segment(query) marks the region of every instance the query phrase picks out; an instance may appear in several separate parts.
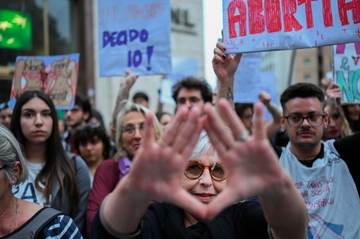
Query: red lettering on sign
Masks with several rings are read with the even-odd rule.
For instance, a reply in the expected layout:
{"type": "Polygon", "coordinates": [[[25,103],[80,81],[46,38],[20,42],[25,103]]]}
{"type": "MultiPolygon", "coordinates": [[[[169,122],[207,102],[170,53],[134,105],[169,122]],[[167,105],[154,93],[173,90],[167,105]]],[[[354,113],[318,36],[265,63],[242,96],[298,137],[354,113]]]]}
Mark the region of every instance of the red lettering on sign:
{"type": "Polygon", "coordinates": [[[322,0],[322,9],[324,24],[325,27],[328,27],[333,26],[333,19],[331,7],[331,0],[322,0]]]}
{"type": "Polygon", "coordinates": [[[308,30],[309,29],[314,27],[313,15],[312,6],[312,1],[315,1],[313,0],[298,0],[298,4],[300,5],[305,4],[306,20],[308,30]]]}
{"type": "Polygon", "coordinates": [[[237,36],[235,28],[235,23],[239,23],[240,36],[245,36],[246,34],[246,5],[244,1],[242,0],[233,0],[229,5],[227,10],[228,14],[228,18],[229,34],[230,38],[236,38],[237,36]],[[237,8],[239,11],[239,15],[234,16],[237,8]]]}
{"type": "Polygon", "coordinates": [[[342,26],[350,24],[349,23],[348,17],[347,15],[347,11],[351,10],[354,23],[356,24],[360,23],[360,0],[354,0],[350,2],[346,2],[346,0],[338,0],[339,9],[339,13],[340,19],[342,26]]]}
{"type": "Polygon", "coordinates": [[[266,26],[269,33],[277,32],[281,31],[282,28],[281,21],[280,6],[280,0],[268,0],[266,1],[265,2],[265,7],[266,11],[265,12],[266,26]]]}
{"type": "Polygon", "coordinates": [[[265,28],[265,21],[264,16],[260,13],[263,11],[262,0],[250,0],[252,1],[248,1],[249,19],[249,30],[250,34],[255,34],[264,32],[265,28]]]}
{"type": "Polygon", "coordinates": [[[302,25],[298,22],[294,15],[296,13],[297,9],[296,0],[282,0],[282,4],[283,14],[285,32],[289,32],[295,29],[295,31],[298,31],[302,29],[302,25]]]}
{"type": "MultiPolygon", "coordinates": [[[[347,45],[343,44],[339,44],[338,46],[337,44],[336,50],[336,54],[344,54],[345,50],[345,46],[347,45]]],[[[355,49],[357,54],[360,55],[360,42],[356,42],[358,43],[354,43],[355,49]]]]}

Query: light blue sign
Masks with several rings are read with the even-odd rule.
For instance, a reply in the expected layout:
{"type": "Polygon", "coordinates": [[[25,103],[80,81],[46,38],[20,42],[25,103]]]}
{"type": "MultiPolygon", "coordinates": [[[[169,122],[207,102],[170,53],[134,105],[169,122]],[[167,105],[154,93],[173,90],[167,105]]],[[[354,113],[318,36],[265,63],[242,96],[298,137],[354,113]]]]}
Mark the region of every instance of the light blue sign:
{"type": "Polygon", "coordinates": [[[171,54],[170,35],[171,13],[169,0],[139,0],[135,1],[123,0],[98,0],[98,37],[99,75],[104,77],[125,75],[125,69],[131,70],[136,75],[152,75],[169,74],[171,71],[171,54]]]}
{"type": "Polygon", "coordinates": [[[192,76],[197,77],[198,75],[198,60],[194,58],[177,57],[172,59],[172,72],[171,74],[167,76],[167,78],[162,80],[161,85],[160,97],[160,101],[162,104],[166,104],[175,105],[175,103],[172,97],[172,86],[178,81],[186,77],[192,76]]]}

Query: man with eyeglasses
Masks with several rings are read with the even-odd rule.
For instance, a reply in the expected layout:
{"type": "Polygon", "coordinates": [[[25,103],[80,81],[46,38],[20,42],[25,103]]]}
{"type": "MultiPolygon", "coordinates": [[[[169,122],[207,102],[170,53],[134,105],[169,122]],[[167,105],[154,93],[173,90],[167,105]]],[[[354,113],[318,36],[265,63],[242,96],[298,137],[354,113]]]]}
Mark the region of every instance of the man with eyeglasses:
{"type": "MultiPolygon", "coordinates": [[[[360,201],[359,197],[360,183],[360,168],[358,164],[359,159],[360,133],[355,134],[338,140],[329,140],[325,142],[321,140],[324,130],[328,126],[329,120],[328,115],[324,111],[324,104],[325,97],[321,88],[313,84],[307,83],[299,83],[290,86],[283,92],[280,99],[283,110],[283,116],[281,120],[281,125],[287,132],[290,141],[286,147],[274,147],[281,164],[290,174],[294,183],[303,197],[308,210],[309,219],[308,228],[308,238],[360,238],[360,201]]],[[[232,96],[233,89],[234,75],[241,58],[241,54],[232,55],[225,53],[225,45],[219,42],[214,50],[213,66],[218,79],[224,86],[219,94],[223,97],[232,96]]]]}
{"type": "Polygon", "coordinates": [[[91,105],[89,99],[79,94],[77,94],[75,98],[74,108],[70,110],[66,110],[65,118],[66,122],[67,129],[62,136],[62,143],[66,151],[73,153],[78,155],[79,153],[74,144],[74,140],[73,137],[75,134],[78,127],[82,125],[86,124],[91,117],[91,105]]]}
{"type": "Polygon", "coordinates": [[[359,217],[360,209],[359,191],[360,183],[360,169],[357,163],[359,159],[358,148],[360,144],[360,133],[336,141],[332,140],[322,141],[323,132],[329,122],[328,114],[324,110],[324,94],[320,87],[309,83],[298,83],[287,88],[282,94],[280,99],[283,109],[282,126],[287,132],[291,142],[285,147],[274,147],[279,156],[281,165],[289,172],[296,186],[302,195],[307,206],[309,215],[308,238],[358,238],[360,234],[360,221],[359,217]]]}
{"type": "Polygon", "coordinates": [[[196,105],[203,109],[204,105],[208,102],[212,103],[212,91],[209,85],[203,80],[193,77],[186,77],[175,84],[172,89],[173,93],[172,96],[176,104],[176,110],[180,107],[185,106],[189,109],[196,105]]]}

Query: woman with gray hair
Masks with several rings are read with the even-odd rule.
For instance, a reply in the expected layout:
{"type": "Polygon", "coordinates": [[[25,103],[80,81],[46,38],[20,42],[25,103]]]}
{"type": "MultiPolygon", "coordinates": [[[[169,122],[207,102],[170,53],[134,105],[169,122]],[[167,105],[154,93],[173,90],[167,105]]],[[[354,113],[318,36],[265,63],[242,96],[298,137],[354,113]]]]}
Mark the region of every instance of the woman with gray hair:
{"type": "MultiPolygon", "coordinates": [[[[94,177],[93,186],[89,197],[87,209],[87,229],[89,234],[91,227],[91,223],[103,200],[106,196],[113,191],[120,179],[127,173],[138,150],[143,142],[143,134],[146,116],[149,114],[150,110],[143,106],[127,101],[124,108],[119,113],[117,116],[116,125],[116,134],[115,141],[117,149],[117,153],[113,159],[105,160],[98,166],[94,177]]],[[[155,118],[153,125],[155,139],[159,139],[161,132],[161,127],[158,121],[155,118]]]]}
{"type": "Polygon", "coordinates": [[[262,107],[260,103],[255,104],[254,134],[250,135],[225,99],[220,99],[217,107],[233,132],[228,131],[221,118],[209,103],[204,107],[205,117],[201,117],[201,109],[197,107],[179,109],[174,119],[162,136],[161,145],[154,140],[154,131],[150,128],[155,115],[149,115],[145,120],[144,142],[138,151],[128,175],[121,180],[113,191],[104,201],[92,224],[91,239],[140,238],[145,239],[174,238],[178,239],[197,238],[209,239],[238,238],[248,238],[305,239],[307,232],[307,210],[302,198],[289,175],[281,166],[277,157],[267,138],[263,120],[262,107]],[[258,196],[260,201],[242,201],[253,196],[258,196]],[[207,135],[201,132],[202,128],[206,130],[207,135]],[[150,200],[157,201],[149,205],[150,200]]]}
{"type": "Polygon", "coordinates": [[[71,218],[56,210],[51,208],[45,208],[37,204],[29,202],[16,198],[12,191],[14,186],[18,185],[26,181],[28,175],[28,171],[22,151],[17,141],[11,132],[0,124],[0,238],[49,238],[47,237],[56,238],[62,236],[66,238],[82,238],[82,236],[71,218]]]}

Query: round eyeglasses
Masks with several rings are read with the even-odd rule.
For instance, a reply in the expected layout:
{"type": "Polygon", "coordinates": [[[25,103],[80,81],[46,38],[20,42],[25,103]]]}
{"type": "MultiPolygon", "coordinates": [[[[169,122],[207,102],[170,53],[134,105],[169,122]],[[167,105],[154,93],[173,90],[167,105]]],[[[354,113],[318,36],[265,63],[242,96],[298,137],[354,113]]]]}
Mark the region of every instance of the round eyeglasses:
{"type": "Polygon", "coordinates": [[[225,179],[226,179],[226,175],[221,164],[215,164],[215,166],[206,166],[196,161],[191,161],[186,168],[184,175],[188,178],[193,180],[197,179],[201,177],[205,169],[208,169],[212,178],[217,181],[221,181],[225,179]]]}

